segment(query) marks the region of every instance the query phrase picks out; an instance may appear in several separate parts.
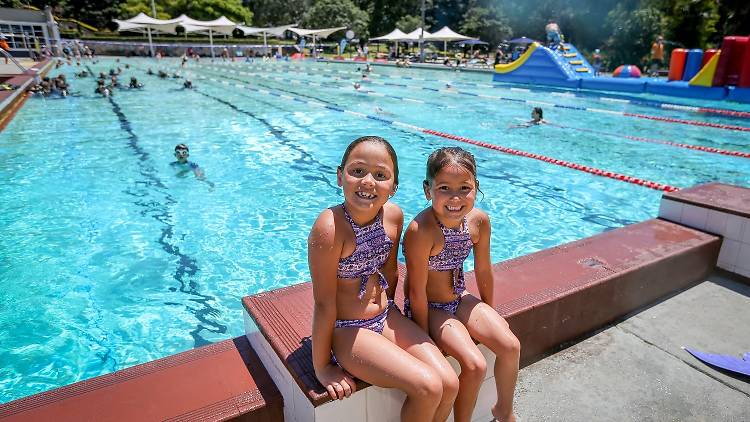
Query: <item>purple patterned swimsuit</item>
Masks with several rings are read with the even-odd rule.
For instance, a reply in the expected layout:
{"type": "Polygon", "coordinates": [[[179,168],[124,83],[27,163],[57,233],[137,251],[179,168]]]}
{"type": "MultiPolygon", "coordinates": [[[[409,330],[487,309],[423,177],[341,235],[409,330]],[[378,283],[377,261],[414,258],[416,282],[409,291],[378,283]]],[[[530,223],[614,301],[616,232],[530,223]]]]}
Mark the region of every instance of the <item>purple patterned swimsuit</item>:
{"type": "MultiPolygon", "coordinates": [[[[338,279],[360,279],[359,300],[363,297],[369,277],[377,272],[380,288],[388,289],[388,283],[380,269],[386,261],[394,244],[385,231],[382,220],[382,210],[378,215],[373,223],[367,226],[357,226],[346,209],[342,204],[345,217],[352,227],[355,235],[356,245],[354,252],[349,256],[339,260],[337,275],[338,279]]],[[[389,304],[383,312],[369,319],[336,320],[335,328],[349,327],[364,328],[382,334],[384,324],[391,306],[395,306],[390,299],[389,304]]]]}
{"type": "MultiPolygon", "coordinates": [[[[444,248],[436,255],[430,256],[428,260],[428,270],[433,271],[452,271],[453,281],[453,291],[458,297],[452,301],[446,303],[440,302],[428,302],[428,306],[435,309],[443,310],[451,314],[455,314],[461,302],[462,294],[465,290],[465,286],[463,268],[463,262],[467,258],[473,247],[470,233],[468,229],[467,219],[465,216],[459,229],[446,228],[440,221],[436,219],[440,227],[444,237],[444,248]]],[[[407,317],[412,318],[408,297],[404,303],[404,310],[407,317]]]]}

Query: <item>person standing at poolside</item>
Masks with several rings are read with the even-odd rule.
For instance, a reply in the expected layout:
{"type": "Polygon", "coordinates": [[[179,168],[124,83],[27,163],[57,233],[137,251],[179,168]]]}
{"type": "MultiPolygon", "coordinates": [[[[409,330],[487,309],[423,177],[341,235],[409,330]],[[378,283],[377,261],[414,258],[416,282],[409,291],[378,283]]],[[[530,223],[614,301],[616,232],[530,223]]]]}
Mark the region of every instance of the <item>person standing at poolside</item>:
{"type": "Polygon", "coordinates": [[[473,207],[479,187],[475,160],[472,154],[458,147],[446,147],[434,151],[427,160],[426,178],[423,183],[425,198],[433,204],[417,215],[407,228],[403,243],[407,269],[405,288],[407,298],[404,304],[404,313],[430,334],[439,347],[457,360],[461,368],[459,392],[454,405],[454,421],[459,422],[470,421],[487,369],[487,362],[474,340],[484,345],[496,355],[494,370],[497,399],[490,411],[497,421],[514,422],[513,399],[519,369],[520,343],[510,329],[508,324],[494,308],[494,282],[490,252],[490,220],[485,212],[473,207]],[[480,299],[465,290],[463,262],[473,250],[475,271],[480,299]]]}
{"type": "Polygon", "coordinates": [[[315,221],[308,238],[308,259],[315,301],[312,328],[312,356],[315,374],[332,399],[344,399],[356,391],[354,376],[373,385],[405,391],[407,397],[401,409],[401,419],[405,421],[422,421],[445,420],[449,415],[458,387],[458,380],[453,369],[426,333],[404,316],[393,302],[398,278],[397,255],[403,220],[402,210],[390,200],[398,187],[398,161],[392,146],[385,139],[375,136],[366,136],[357,139],[348,146],[337,169],[337,182],[343,189],[343,203],[324,210],[315,221]]]}
{"type": "Polygon", "coordinates": [[[600,75],[600,71],[602,64],[602,57],[600,52],[599,48],[595,49],[592,58],[592,66],[594,69],[594,73],[595,77],[600,75]]]}
{"type": "Polygon", "coordinates": [[[651,47],[651,52],[650,75],[653,76],[658,76],[659,69],[663,68],[664,62],[664,41],[663,36],[659,35],[654,42],[651,47]]]}
{"type": "MultiPolygon", "coordinates": [[[[4,50],[7,54],[10,54],[10,48],[7,42],[7,38],[3,35],[0,35],[0,48],[4,50]]],[[[7,56],[4,55],[5,60],[5,64],[8,64],[9,61],[7,56]]]]}

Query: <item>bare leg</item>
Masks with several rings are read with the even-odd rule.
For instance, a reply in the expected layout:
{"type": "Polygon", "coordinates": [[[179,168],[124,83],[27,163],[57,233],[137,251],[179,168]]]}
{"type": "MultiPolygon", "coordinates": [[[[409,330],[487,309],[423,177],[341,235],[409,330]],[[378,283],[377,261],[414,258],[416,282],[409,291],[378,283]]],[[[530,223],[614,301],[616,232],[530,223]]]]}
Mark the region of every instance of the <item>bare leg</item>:
{"type": "Polygon", "coordinates": [[[438,375],[434,370],[381,335],[366,329],[354,328],[336,328],[333,335],[333,350],[341,366],[354,376],[374,385],[390,388],[396,388],[405,392],[407,396],[401,411],[401,419],[405,421],[432,421],[434,415],[442,395],[442,384],[438,375]]]}
{"type": "Polygon", "coordinates": [[[431,335],[437,344],[447,353],[454,357],[458,362],[461,368],[461,373],[459,377],[459,388],[454,407],[454,421],[459,422],[470,421],[476,402],[479,390],[487,370],[486,361],[481,352],[475,344],[463,323],[447,312],[435,309],[429,309],[429,323],[431,335]]]}
{"type": "Polygon", "coordinates": [[[495,379],[498,396],[498,401],[492,409],[492,413],[499,421],[516,421],[513,412],[513,398],[519,369],[520,343],[510,329],[508,323],[491,307],[472,295],[465,295],[456,315],[465,325],[472,337],[489,348],[496,356],[494,368],[495,379]]]}
{"type": "Polygon", "coordinates": [[[410,354],[431,367],[440,376],[443,387],[443,393],[434,417],[434,421],[445,421],[449,416],[459,390],[459,380],[456,374],[442,353],[425,332],[417,325],[399,312],[393,310],[389,315],[383,332],[383,336],[394,342],[410,354]]]}

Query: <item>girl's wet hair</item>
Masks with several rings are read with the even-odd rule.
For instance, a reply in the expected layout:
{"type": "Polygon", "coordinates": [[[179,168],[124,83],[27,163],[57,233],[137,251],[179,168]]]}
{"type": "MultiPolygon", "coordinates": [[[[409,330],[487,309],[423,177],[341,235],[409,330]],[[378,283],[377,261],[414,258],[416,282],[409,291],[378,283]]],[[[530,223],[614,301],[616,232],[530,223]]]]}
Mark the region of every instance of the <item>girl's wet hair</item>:
{"type": "Polygon", "coordinates": [[[537,113],[538,114],[540,119],[543,119],[543,111],[541,107],[534,107],[533,112],[537,113]]]}
{"type": "Polygon", "coordinates": [[[427,186],[431,186],[432,182],[437,174],[444,168],[453,165],[457,166],[466,170],[473,176],[477,189],[480,193],[476,162],[473,154],[459,147],[445,147],[434,151],[429,157],[427,161],[426,178],[423,183],[427,186]]]}
{"type": "Polygon", "coordinates": [[[345,151],[342,157],[341,163],[338,169],[343,172],[345,164],[354,148],[361,143],[368,142],[378,143],[384,146],[393,162],[394,168],[394,185],[398,186],[398,179],[399,173],[398,162],[395,150],[389,142],[383,138],[378,136],[363,136],[351,142],[345,151]]]}

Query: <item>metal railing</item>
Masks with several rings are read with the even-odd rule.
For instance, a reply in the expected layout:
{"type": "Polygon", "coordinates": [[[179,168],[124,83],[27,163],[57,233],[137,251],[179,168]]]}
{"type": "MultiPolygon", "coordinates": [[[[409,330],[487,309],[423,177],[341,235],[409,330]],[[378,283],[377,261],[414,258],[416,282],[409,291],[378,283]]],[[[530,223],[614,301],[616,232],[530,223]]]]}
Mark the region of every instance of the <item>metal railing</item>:
{"type": "Polygon", "coordinates": [[[5,57],[10,59],[22,72],[25,72],[27,69],[20,64],[11,54],[4,49],[0,47],[0,53],[2,53],[5,57]]]}

